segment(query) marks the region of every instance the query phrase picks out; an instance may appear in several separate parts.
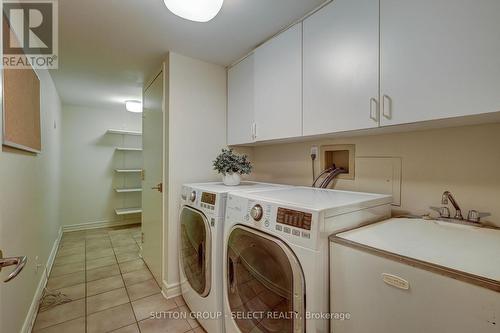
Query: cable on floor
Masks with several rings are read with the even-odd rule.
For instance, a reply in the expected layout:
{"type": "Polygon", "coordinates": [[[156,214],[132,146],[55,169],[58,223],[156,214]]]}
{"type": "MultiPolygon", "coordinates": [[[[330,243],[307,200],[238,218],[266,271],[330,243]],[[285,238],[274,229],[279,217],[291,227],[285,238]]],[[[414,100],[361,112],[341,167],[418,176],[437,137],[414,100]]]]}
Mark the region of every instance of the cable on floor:
{"type": "MultiPolygon", "coordinates": [[[[44,311],[59,305],[71,302],[73,300],[65,294],[61,292],[55,291],[50,290],[49,288],[45,287],[43,292],[43,296],[41,297],[39,307],[39,311],[44,311]]],[[[49,279],[47,266],[45,269],[45,273],[47,280],[49,279]]]]}

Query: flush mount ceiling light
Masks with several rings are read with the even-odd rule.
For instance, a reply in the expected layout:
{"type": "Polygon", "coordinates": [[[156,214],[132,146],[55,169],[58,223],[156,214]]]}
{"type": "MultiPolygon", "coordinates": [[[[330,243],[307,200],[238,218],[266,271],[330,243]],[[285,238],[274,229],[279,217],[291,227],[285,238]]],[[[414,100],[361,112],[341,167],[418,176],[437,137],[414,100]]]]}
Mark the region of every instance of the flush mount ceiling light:
{"type": "Polygon", "coordinates": [[[218,14],[221,9],[224,0],[164,0],[165,5],[170,11],[176,15],[185,19],[198,22],[207,22],[211,20],[218,14]]]}
{"type": "Polygon", "coordinates": [[[130,100],[125,102],[126,108],[127,111],[137,113],[141,113],[142,111],[142,102],[135,100],[130,100]]]}

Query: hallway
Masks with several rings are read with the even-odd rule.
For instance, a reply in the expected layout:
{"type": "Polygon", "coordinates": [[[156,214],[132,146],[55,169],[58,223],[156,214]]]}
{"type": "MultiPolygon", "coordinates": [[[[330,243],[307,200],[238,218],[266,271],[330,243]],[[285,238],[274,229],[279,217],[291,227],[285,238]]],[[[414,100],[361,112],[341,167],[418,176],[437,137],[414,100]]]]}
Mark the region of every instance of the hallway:
{"type": "Polygon", "coordinates": [[[141,237],[140,225],[71,232],[63,235],[47,286],[51,292],[61,292],[72,301],[56,306],[41,307],[34,325],[34,332],[52,333],[57,332],[86,333],[111,332],[134,333],[138,332],[147,333],[163,332],[174,333],[188,332],[197,333],[203,332],[196,321],[189,318],[186,305],[181,297],[168,300],[164,298],[159,287],[139,254],[139,245],[141,237]],[[166,312],[166,316],[159,319],[151,319],[151,312],[166,312]]]}

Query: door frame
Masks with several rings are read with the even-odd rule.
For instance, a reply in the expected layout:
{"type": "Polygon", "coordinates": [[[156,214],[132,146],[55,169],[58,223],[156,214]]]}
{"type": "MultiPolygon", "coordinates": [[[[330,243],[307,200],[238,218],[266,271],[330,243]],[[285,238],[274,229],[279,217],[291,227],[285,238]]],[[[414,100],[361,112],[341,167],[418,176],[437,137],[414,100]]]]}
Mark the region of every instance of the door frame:
{"type": "Polygon", "coordinates": [[[165,181],[168,179],[168,160],[166,154],[168,157],[168,109],[166,105],[166,100],[167,88],[168,86],[166,73],[167,65],[164,61],[160,68],[154,72],[154,73],[144,86],[142,90],[143,102],[144,105],[144,96],[146,91],[148,90],[158,77],[162,76],[162,99],[161,103],[163,124],[162,125],[162,135],[161,142],[163,154],[162,155],[162,176],[161,180],[162,186],[161,200],[162,200],[161,226],[162,230],[161,235],[161,248],[159,249],[161,258],[161,264],[160,273],[161,284],[160,288],[163,290],[165,284],[166,268],[165,260],[166,240],[166,230],[165,223],[168,219],[168,199],[169,195],[168,186],[165,181]]]}

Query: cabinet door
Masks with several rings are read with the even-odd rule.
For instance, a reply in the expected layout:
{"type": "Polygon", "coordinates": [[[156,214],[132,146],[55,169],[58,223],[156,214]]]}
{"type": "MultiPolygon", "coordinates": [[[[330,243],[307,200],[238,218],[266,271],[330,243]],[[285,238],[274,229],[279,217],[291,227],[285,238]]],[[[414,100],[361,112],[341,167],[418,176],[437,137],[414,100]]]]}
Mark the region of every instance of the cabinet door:
{"type": "Polygon", "coordinates": [[[260,47],[255,52],[255,100],[256,140],[258,141],[302,136],[302,24],[297,24],[260,47]]]}
{"type": "Polygon", "coordinates": [[[500,1],[496,0],[471,1],[467,0],[381,0],[381,95],[386,96],[381,125],[390,125],[500,111],[500,1]]]}
{"type": "Polygon", "coordinates": [[[228,70],[228,104],[227,125],[228,145],[242,144],[254,142],[253,134],[254,110],[254,56],[252,54],[228,70]]]}
{"type": "Polygon", "coordinates": [[[378,110],[377,106],[379,91],[378,81],[379,51],[379,0],[336,0],[308,18],[304,22],[304,135],[312,135],[378,127],[378,110]]]}

